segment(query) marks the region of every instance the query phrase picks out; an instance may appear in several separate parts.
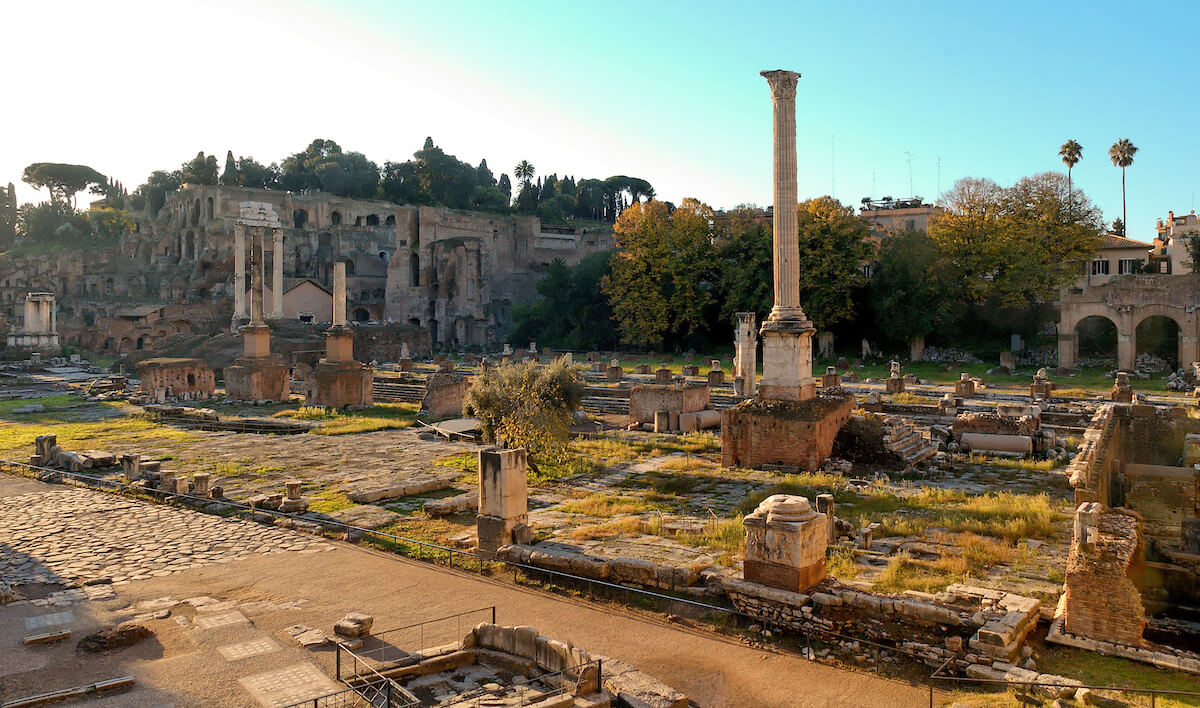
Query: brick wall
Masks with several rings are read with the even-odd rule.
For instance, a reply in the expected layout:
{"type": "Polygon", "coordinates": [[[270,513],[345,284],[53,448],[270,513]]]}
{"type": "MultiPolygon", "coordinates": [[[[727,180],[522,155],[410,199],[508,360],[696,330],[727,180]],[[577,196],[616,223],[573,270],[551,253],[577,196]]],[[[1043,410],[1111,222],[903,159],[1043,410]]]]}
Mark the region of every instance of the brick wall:
{"type": "Polygon", "coordinates": [[[1137,514],[1123,509],[1099,514],[1095,544],[1087,545],[1079,537],[1073,538],[1067,565],[1064,606],[1065,630],[1069,633],[1099,640],[1134,646],[1143,645],[1142,635],[1146,624],[1145,610],[1140,595],[1131,578],[1140,565],[1142,552],[1141,521],[1137,514]]]}
{"type": "Polygon", "coordinates": [[[746,401],[722,412],[722,464],[726,467],[760,467],[764,465],[791,465],[807,471],[815,471],[830,454],[839,429],[848,419],[854,406],[853,394],[831,394],[800,402],[757,399],[746,401]]]}

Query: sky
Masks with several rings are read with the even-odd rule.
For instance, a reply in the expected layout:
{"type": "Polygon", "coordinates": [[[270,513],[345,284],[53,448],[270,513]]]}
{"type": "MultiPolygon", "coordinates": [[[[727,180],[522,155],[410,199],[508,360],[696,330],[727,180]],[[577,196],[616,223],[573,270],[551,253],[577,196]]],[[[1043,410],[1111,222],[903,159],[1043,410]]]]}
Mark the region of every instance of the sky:
{"type": "Polygon", "coordinates": [[[0,60],[12,82],[0,112],[0,183],[15,182],[21,202],[46,198],[19,180],[25,164],[44,161],[88,164],[133,190],[154,169],[174,169],[201,150],[223,159],[227,150],[268,163],[302,150],[315,137],[329,138],[378,162],[407,160],[426,138],[472,165],[484,157],[497,175],[528,159],[540,174],[601,178],[620,173],[651,181],[661,200],[695,197],[717,208],[771,202],[771,102],[761,70],[783,68],[802,73],[796,98],[800,198],[831,194],[852,205],[869,196],[934,198],[961,177],[986,177],[1005,185],[1036,172],[1065,169],[1057,155],[1060,144],[1073,138],[1085,147],[1072,179],[1113,219],[1121,215],[1121,173],[1106,156],[1112,142],[1129,137],[1140,149],[1127,173],[1130,237],[1151,240],[1156,219],[1192,210],[1200,187],[1199,3],[1190,2],[833,3],[823,2],[519,1],[207,0],[85,2],[10,0],[0,32],[0,60]]]}

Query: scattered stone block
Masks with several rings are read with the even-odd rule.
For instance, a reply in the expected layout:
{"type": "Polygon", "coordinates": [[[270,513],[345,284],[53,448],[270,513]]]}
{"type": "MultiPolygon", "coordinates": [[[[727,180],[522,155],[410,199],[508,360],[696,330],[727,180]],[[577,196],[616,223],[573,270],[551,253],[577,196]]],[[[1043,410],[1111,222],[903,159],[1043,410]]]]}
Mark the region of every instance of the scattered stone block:
{"type": "Polygon", "coordinates": [[[285,630],[291,638],[303,647],[308,648],[322,645],[329,641],[325,633],[320,630],[302,625],[294,625],[285,630]]]}
{"type": "Polygon", "coordinates": [[[111,628],[103,629],[88,635],[81,639],[76,648],[76,652],[87,653],[93,653],[107,651],[131,646],[154,635],[153,631],[143,625],[127,622],[111,628]]]}
{"type": "Polygon", "coordinates": [[[346,615],[334,625],[334,632],[344,637],[359,638],[369,635],[373,624],[373,616],[362,613],[355,612],[351,612],[346,615]]]}

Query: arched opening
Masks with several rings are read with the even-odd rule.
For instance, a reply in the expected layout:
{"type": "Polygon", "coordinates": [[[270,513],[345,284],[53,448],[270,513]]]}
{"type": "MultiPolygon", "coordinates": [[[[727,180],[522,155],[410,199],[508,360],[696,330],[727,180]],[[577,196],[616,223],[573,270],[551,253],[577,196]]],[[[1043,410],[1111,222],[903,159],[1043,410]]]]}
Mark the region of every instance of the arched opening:
{"type": "Polygon", "coordinates": [[[210,221],[214,219],[214,201],[213,197],[208,197],[207,200],[206,215],[206,219],[210,221]]]}
{"type": "Polygon", "coordinates": [[[1101,316],[1088,316],[1079,321],[1074,328],[1078,339],[1079,365],[1110,368],[1117,365],[1117,327],[1109,318],[1101,316]]]}
{"type": "Polygon", "coordinates": [[[327,252],[331,249],[332,237],[328,232],[323,232],[318,235],[318,252],[323,249],[327,252]]]}
{"type": "Polygon", "coordinates": [[[390,254],[385,251],[380,251],[378,255],[381,260],[385,263],[388,263],[390,259],[390,254]]]}
{"type": "Polygon", "coordinates": [[[409,326],[416,328],[419,328],[421,324],[420,318],[410,318],[408,321],[409,326]]]}
{"type": "Polygon", "coordinates": [[[388,215],[385,220],[385,225],[394,226],[396,222],[396,218],[395,215],[388,215]]]}
{"type": "Polygon", "coordinates": [[[115,283],[114,279],[110,277],[106,279],[105,284],[105,294],[110,296],[115,294],[115,283]]]}
{"type": "Polygon", "coordinates": [[[306,210],[302,209],[297,209],[293,211],[293,224],[294,228],[303,228],[307,221],[308,215],[306,210]]]}
{"type": "Polygon", "coordinates": [[[191,220],[193,226],[198,225],[200,214],[200,209],[201,207],[199,197],[194,202],[192,209],[191,220]]]}
{"type": "Polygon", "coordinates": [[[363,219],[361,215],[355,217],[355,221],[354,225],[357,226],[362,226],[363,219]]]}
{"type": "Polygon", "coordinates": [[[364,308],[356,308],[352,314],[354,321],[362,323],[368,322],[370,318],[369,312],[364,308]]]}
{"type": "Polygon", "coordinates": [[[191,260],[195,258],[195,236],[193,232],[189,231],[185,237],[184,246],[184,252],[185,258],[191,260]]]}
{"type": "Polygon", "coordinates": [[[136,341],[136,349],[141,351],[144,347],[144,337],[138,337],[136,341]]]}
{"type": "Polygon", "coordinates": [[[410,285],[413,287],[420,287],[420,262],[418,254],[412,253],[410,256],[410,285]]]}
{"type": "Polygon", "coordinates": [[[1155,372],[1176,369],[1180,366],[1179,355],[1180,327],[1172,318],[1164,316],[1148,316],[1137,325],[1135,332],[1135,340],[1138,370],[1155,372]]]}
{"type": "Polygon", "coordinates": [[[342,216],[340,212],[335,210],[336,211],[331,212],[330,219],[331,225],[340,225],[342,222],[342,216]]]}
{"type": "Polygon", "coordinates": [[[195,375],[191,373],[187,373],[187,384],[190,388],[195,387],[196,384],[195,375]]]}
{"type": "Polygon", "coordinates": [[[341,261],[345,263],[346,276],[348,277],[356,275],[356,270],[354,261],[348,258],[346,258],[341,261]]]}
{"type": "Polygon", "coordinates": [[[430,321],[430,325],[431,339],[432,343],[437,344],[439,341],[439,322],[435,319],[430,321]]]}
{"type": "Polygon", "coordinates": [[[366,226],[377,226],[380,224],[378,215],[374,214],[371,214],[366,217],[366,226]]]}
{"type": "Polygon", "coordinates": [[[118,347],[118,351],[122,353],[126,353],[132,349],[134,345],[132,339],[128,337],[125,337],[120,340],[118,347]]]}

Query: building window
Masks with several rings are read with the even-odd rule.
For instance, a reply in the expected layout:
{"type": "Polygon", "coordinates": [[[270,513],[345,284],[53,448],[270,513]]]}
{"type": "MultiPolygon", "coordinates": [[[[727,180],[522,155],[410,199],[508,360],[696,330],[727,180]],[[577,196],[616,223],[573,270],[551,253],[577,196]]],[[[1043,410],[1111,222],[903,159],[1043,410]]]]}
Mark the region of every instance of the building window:
{"type": "Polygon", "coordinates": [[[873,268],[871,264],[862,264],[861,269],[863,276],[867,278],[872,278],[873,268]]]}
{"type": "Polygon", "coordinates": [[[1105,259],[1096,259],[1091,262],[1091,269],[1090,271],[1091,275],[1109,275],[1109,261],[1105,259]]]}
{"type": "Polygon", "coordinates": [[[1141,259],[1120,259],[1118,265],[1118,274],[1123,275],[1133,274],[1138,271],[1141,263],[1141,259]]]}

